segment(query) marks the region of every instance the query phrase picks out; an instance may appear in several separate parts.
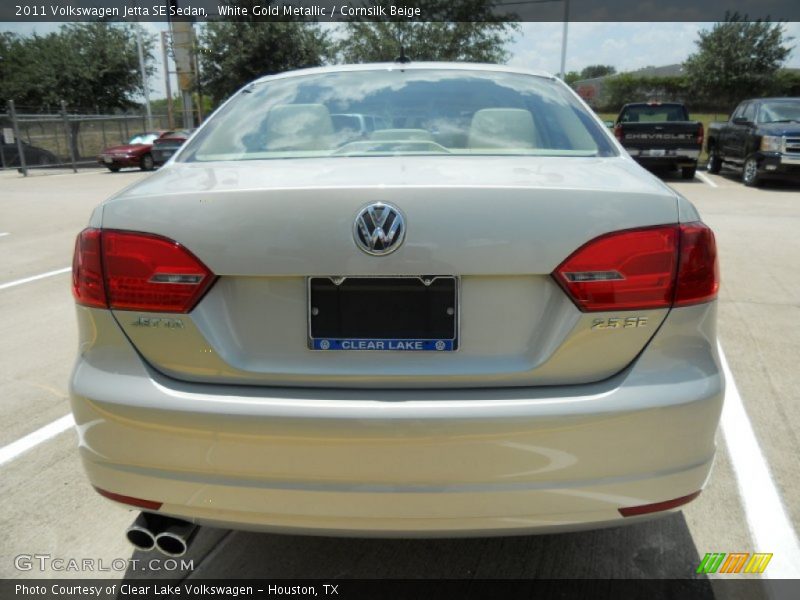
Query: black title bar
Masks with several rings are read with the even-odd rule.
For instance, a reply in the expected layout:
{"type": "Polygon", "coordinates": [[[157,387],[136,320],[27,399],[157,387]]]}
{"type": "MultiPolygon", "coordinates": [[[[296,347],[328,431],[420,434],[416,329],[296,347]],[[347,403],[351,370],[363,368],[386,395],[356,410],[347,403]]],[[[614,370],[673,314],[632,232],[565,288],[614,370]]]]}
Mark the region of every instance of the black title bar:
{"type": "Polygon", "coordinates": [[[487,21],[500,19],[527,22],[551,22],[568,20],[572,22],[643,22],[666,21],[706,22],[723,20],[727,13],[738,13],[752,20],[800,21],[800,0],[667,0],[656,2],[641,0],[496,0],[488,3],[480,0],[174,0],[1,0],[0,5],[0,22],[69,22],[105,20],[115,22],[186,20],[204,22],[217,20],[234,21],[411,21],[487,21]]]}
{"type": "Polygon", "coordinates": [[[89,598],[104,600],[146,600],[187,598],[193,600],[268,600],[274,598],[345,600],[416,600],[430,598],[468,600],[546,600],[552,598],[563,600],[583,599],[600,600],[725,600],[729,598],[746,598],[750,600],[796,600],[800,595],[800,582],[796,580],[764,580],[742,576],[738,579],[719,579],[714,581],[701,577],[696,579],[624,580],[619,579],[525,580],[353,580],[342,579],[320,580],[266,580],[244,579],[218,580],[189,578],[181,580],[133,579],[120,580],[98,579],[0,580],[0,595],[2,599],[75,600],[89,598]]]}

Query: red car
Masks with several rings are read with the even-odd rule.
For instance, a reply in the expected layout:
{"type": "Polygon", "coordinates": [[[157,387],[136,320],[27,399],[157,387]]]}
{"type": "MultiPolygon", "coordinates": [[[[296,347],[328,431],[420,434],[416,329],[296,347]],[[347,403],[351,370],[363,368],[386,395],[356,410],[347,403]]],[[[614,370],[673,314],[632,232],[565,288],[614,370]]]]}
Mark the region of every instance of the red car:
{"type": "Polygon", "coordinates": [[[98,157],[98,162],[105,166],[112,172],[116,172],[125,167],[137,167],[145,171],[154,169],[154,160],[151,152],[153,141],[173,133],[169,131],[156,131],[152,132],[137,133],[125,144],[106,148],[98,157]]]}

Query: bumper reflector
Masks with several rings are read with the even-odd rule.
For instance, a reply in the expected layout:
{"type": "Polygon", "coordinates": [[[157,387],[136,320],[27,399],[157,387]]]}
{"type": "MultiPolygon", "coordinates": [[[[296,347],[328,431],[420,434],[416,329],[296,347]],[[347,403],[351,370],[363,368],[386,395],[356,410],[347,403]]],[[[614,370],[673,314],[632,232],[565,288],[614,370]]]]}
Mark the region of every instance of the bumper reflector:
{"type": "Polygon", "coordinates": [[[701,491],[699,490],[691,494],[670,500],[649,504],[630,507],[619,508],[618,510],[623,517],[629,517],[664,511],[678,507],[686,504],[698,497],[701,491]]]}
{"type": "Polygon", "coordinates": [[[96,487],[93,488],[101,495],[111,500],[148,510],[159,510],[163,504],[162,502],[157,502],[123,495],[115,493],[96,487]]]}

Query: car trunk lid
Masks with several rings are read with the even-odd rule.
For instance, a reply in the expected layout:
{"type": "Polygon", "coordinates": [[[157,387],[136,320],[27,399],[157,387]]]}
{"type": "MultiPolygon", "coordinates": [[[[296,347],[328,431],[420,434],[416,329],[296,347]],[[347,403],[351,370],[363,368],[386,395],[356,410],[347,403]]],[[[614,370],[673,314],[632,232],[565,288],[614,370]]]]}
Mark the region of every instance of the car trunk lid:
{"type": "Polygon", "coordinates": [[[219,279],[191,313],[180,315],[115,310],[118,321],[145,359],[154,367],[178,379],[209,382],[306,386],[405,387],[459,387],[580,383],[609,377],[631,363],[652,336],[668,309],[581,313],[550,275],[565,258],[588,241],[607,232],[677,222],[677,196],[626,158],[431,157],[349,158],[205,164],[175,164],[108,202],[103,209],[103,228],[149,232],[176,240],[200,259],[219,279]],[[358,351],[325,352],[309,348],[309,278],[427,277],[456,277],[459,311],[456,352],[358,351]],[[354,239],[354,219],[365,206],[375,202],[391,203],[404,213],[407,228],[404,243],[393,253],[377,257],[359,250],[354,239]],[[597,328],[597,323],[634,317],[635,327],[597,328]]]}

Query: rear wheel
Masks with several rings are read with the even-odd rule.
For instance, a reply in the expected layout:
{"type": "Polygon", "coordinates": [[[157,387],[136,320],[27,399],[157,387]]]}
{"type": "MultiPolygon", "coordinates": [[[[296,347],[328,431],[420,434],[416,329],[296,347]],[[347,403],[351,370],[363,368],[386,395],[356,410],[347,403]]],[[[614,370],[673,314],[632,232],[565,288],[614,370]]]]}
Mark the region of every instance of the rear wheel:
{"type": "Polygon", "coordinates": [[[140,165],[141,170],[146,171],[152,170],[154,167],[154,163],[152,155],[148,153],[141,158],[140,165]]]}
{"type": "Polygon", "coordinates": [[[750,156],[745,161],[742,173],[742,181],[746,186],[753,187],[760,185],[761,181],[758,172],[758,165],[755,156],[750,156]]]}
{"type": "Polygon", "coordinates": [[[115,173],[121,170],[119,166],[107,166],[108,170],[115,173]]]}
{"type": "Polygon", "coordinates": [[[681,174],[682,178],[686,180],[692,180],[695,176],[696,170],[696,166],[689,167],[681,167],[681,174]]]}
{"type": "Polygon", "coordinates": [[[715,174],[720,173],[722,165],[722,161],[717,149],[714,145],[709,148],[709,156],[708,160],[707,169],[709,173],[715,174]]]}

